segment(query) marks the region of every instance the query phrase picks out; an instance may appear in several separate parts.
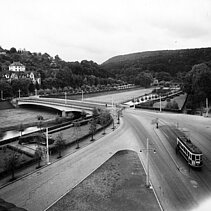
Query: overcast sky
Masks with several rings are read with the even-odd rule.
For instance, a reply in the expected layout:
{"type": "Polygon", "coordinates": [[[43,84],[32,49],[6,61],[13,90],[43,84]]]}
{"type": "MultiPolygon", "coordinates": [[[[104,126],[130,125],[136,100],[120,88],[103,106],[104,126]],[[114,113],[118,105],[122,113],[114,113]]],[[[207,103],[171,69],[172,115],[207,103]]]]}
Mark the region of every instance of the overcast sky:
{"type": "Polygon", "coordinates": [[[70,61],[93,60],[99,64],[116,55],[152,50],[173,49],[211,47],[211,0],[0,0],[0,16],[1,20],[0,41],[0,47],[8,49],[14,46],[17,50],[24,48],[32,52],[48,53],[52,56],[59,55],[63,60],[70,61]]]}

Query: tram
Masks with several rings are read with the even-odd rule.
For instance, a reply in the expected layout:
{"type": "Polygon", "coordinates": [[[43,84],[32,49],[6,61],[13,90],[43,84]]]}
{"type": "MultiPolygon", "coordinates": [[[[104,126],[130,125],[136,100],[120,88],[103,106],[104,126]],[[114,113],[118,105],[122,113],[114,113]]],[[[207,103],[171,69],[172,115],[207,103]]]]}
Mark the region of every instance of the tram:
{"type": "Polygon", "coordinates": [[[185,136],[180,136],[182,137],[177,137],[177,141],[176,152],[178,152],[179,151],[186,160],[190,166],[198,168],[201,168],[203,165],[203,155],[201,151],[185,136]]]}

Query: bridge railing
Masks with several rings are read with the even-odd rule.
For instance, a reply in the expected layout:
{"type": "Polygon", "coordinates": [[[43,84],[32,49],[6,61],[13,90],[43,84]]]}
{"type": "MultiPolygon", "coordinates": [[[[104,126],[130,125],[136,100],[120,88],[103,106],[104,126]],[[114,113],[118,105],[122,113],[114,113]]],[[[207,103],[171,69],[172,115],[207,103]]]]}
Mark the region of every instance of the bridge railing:
{"type": "Polygon", "coordinates": [[[84,106],[84,104],[82,105],[72,104],[68,103],[64,104],[66,103],[59,101],[61,102],[54,102],[47,100],[47,103],[45,100],[29,99],[20,99],[19,102],[24,102],[22,103],[26,102],[38,104],[48,105],[59,106],[69,108],[76,108],[81,110],[82,109],[87,110],[91,110],[95,107],[91,104],[84,106]]]}
{"type": "Polygon", "coordinates": [[[65,100],[66,99],[51,98],[36,98],[36,100],[43,101],[58,102],[65,103],[66,101],[66,104],[74,104],[78,105],[79,103],[84,105],[85,106],[87,105],[93,107],[99,106],[102,107],[100,106],[104,107],[105,105],[105,103],[91,102],[84,101],[74,100],[67,99],[65,100]]]}

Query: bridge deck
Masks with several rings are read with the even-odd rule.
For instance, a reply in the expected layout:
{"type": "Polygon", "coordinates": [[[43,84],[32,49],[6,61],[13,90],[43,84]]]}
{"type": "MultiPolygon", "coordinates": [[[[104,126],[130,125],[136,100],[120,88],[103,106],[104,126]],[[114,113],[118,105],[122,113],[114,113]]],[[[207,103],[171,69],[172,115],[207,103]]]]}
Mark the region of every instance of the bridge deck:
{"type": "Polygon", "coordinates": [[[33,105],[39,105],[48,107],[53,108],[58,110],[67,112],[74,111],[80,111],[84,110],[89,112],[93,110],[94,107],[105,107],[105,104],[99,103],[92,103],[84,101],[69,100],[54,98],[24,98],[26,99],[21,99],[18,101],[18,105],[30,104],[33,105]]]}

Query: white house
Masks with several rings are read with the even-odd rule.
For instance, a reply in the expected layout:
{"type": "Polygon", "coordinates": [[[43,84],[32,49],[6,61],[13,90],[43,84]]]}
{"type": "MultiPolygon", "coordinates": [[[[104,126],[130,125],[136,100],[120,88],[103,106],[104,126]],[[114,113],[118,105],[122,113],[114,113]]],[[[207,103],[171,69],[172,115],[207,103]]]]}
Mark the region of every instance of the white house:
{"type": "Polygon", "coordinates": [[[25,66],[19,62],[14,62],[10,65],[9,66],[9,71],[20,72],[24,72],[25,70],[25,66]]]}

